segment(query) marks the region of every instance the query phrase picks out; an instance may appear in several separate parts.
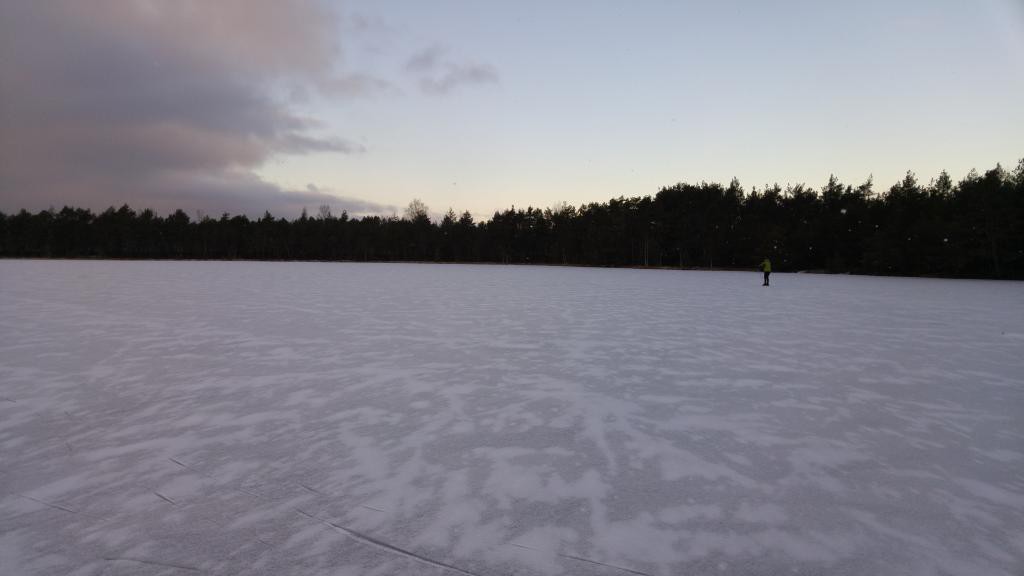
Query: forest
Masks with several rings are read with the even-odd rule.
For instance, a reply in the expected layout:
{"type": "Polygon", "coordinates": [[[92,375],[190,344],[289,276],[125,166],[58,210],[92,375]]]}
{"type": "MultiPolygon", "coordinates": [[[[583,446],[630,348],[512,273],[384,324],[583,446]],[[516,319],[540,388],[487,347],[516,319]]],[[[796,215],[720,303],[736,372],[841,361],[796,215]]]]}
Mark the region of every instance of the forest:
{"type": "Polygon", "coordinates": [[[894,275],[1024,279],[1024,158],[1013,171],[998,166],[981,174],[973,170],[957,183],[944,171],[925,185],[911,172],[884,192],[875,192],[872,180],[853,187],[833,177],[818,190],[802,185],[755,187],[746,192],[735,178],[727,187],[717,183],[677,184],[663,188],[652,196],[621,197],[598,203],[505,209],[484,222],[451,209],[442,217],[432,219],[428,208],[416,199],[402,215],[351,217],[346,213],[333,214],[327,205],[288,221],[268,213],[254,220],[244,215],[190,216],[181,209],[163,217],[149,209],[137,211],[126,205],[98,213],[75,207],[0,215],[0,258],[230,259],[354,261],[403,261],[729,269],[749,269],[768,256],[775,270],[894,275]]]}

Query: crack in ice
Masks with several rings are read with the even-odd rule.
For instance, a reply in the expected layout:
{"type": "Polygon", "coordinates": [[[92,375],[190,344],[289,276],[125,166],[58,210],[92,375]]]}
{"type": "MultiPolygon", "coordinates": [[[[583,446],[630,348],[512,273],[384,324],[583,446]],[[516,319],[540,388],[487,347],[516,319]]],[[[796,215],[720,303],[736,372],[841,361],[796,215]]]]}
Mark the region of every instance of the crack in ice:
{"type": "Polygon", "coordinates": [[[104,557],[104,560],[113,562],[118,561],[123,561],[170,568],[187,571],[200,572],[199,568],[191,566],[142,559],[126,557],[104,557]]]}
{"type": "Polygon", "coordinates": [[[481,576],[477,574],[450,564],[427,557],[391,544],[350,528],[326,520],[297,508],[294,510],[304,516],[327,525],[358,541],[378,547],[416,561],[436,567],[443,568],[467,576],[481,576]]]}

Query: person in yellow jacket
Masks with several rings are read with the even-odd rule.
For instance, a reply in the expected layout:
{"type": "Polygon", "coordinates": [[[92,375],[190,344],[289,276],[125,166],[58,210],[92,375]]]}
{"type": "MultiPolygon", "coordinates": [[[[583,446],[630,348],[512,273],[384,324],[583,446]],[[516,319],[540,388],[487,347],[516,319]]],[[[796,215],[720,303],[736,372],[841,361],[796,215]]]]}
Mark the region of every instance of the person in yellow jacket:
{"type": "Polygon", "coordinates": [[[771,263],[770,261],[766,256],[760,265],[761,270],[763,271],[764,277],[763,286],[769,286],[769,276],[771,272],[771,263]]]}

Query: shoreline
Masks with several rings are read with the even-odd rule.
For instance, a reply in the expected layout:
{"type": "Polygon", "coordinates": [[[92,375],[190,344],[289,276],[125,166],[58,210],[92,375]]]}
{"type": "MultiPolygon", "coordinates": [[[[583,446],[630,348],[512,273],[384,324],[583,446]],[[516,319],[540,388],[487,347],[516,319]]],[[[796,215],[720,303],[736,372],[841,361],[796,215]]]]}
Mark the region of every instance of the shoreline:
{"type": "MultiPolygon", "coordinates": [[[[760,274],[760,270],[755,268],[679,266],[607,265],[543,263],[525,262],[493,262],[409,260],[321,260],[309,259],[207,258],[122,258],[100,257],[52,257],[36,256],[30,257],[0,256],[0,261],[99,261],[122,262],[255,262],[278,263],[325,263],[386,264],[453,265],[509,266],[526,266],[568,268],[614,269],[676,271],[721,272],[745,272],[760,274]]],[[[851,276],[889,278],[907,278],[1020,282],[1024,279],[979,277],[975,276],[968,276],[877,274],[862,273],[849,271],[833,272],[817,269],[808,270],[772,270],[777,274],[808,274],[834,276],[851,276]]]]}

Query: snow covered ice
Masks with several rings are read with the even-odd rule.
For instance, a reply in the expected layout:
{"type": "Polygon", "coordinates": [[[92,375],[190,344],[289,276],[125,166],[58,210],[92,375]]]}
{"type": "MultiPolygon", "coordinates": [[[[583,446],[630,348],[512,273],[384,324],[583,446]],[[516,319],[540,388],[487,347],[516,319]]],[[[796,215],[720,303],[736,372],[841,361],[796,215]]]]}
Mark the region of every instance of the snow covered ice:
{"type": "Polygon", "coordinates": [[[761,288],[761,274],[527,267],[323,263],[0,261],[0,575],[243,574],[625,575],[636,574],[1021,575],[1024,571],[1024,283],[774,274],[771,288],[761,288]]]}

